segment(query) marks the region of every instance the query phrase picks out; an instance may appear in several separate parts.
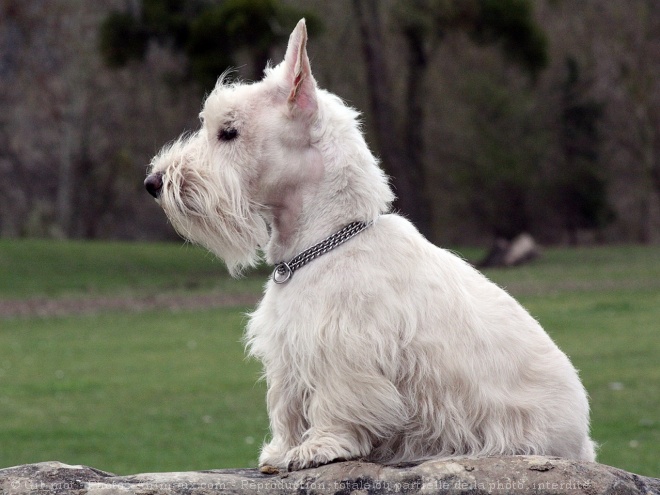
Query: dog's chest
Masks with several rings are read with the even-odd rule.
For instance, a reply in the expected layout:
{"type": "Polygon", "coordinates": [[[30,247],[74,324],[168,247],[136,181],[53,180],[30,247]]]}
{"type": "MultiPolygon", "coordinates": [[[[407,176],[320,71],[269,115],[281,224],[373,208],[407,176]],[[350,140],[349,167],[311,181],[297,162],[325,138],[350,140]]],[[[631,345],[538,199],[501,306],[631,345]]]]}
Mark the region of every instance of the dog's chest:
{"type": "Polygon", "coordinates": [[[262,360],[266,366],[278,363],[295,363],[298,367],[310,360],[312,356],[318,355],[322,348],[326,337],[323,321],[323,305],[315,304],[309,294],[299,294],[292,282],[291,286],[283,287],[269,287],[258,307],[252,314],[247,326],[247,337],[250,353],[262,360]]]}

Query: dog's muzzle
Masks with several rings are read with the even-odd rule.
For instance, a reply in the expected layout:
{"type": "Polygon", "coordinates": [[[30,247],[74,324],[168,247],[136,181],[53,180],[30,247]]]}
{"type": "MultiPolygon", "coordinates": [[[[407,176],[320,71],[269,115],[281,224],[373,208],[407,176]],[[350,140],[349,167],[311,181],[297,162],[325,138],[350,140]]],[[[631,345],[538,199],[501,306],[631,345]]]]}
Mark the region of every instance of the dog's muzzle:
{"type": "Polygon", "coordinates": [[[148,175],[144,182],[145,188],[153,197],[157,199],[160,195],[163,185],[163,179],[162,181],[163,173],[159,172],[148,175]]]}

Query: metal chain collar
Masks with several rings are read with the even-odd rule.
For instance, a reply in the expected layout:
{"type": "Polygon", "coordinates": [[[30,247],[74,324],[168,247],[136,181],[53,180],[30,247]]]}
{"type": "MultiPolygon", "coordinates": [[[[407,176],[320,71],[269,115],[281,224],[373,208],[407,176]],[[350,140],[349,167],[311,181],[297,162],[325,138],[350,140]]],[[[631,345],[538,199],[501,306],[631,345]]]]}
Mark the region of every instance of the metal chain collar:
{"type": "Polygon", "coordinates": [[[290,280],[294,272],[314,259],[324,254],[347,241],[373,224],[373,222],[367,222],[357,221],[349,224],[337,232],[297,255],[288,262],[281,262],[276,265],[272,275],[273,281],[278,284],[283,284],[290,280]]]}

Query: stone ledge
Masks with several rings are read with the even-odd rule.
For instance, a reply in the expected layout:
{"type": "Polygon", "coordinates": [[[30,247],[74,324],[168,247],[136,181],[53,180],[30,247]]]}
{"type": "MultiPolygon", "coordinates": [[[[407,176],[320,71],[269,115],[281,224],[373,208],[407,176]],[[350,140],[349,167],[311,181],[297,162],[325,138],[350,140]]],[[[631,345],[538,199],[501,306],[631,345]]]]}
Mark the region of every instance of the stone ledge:
{"type": "Polygon", "coordinates": [[[537,456],[514,456],[512,457],[460,458],[448,460],[433,460],[414,465],[392,467],[357,461],[342,462],[296,472],[266,475],[255,469],[230,469],[190,472],[154,473],[120,476],[84,466],[72,466],[56,462],[47,462],[0,469],[0,493],[8,495],[84,494],[95,495],[184,495],[257,493],[270,494],[349,494],[354,493],[373,494],[415,493],[436,494],[509,494],[514,493],[590,495],[606,494],[611,495],[653,494],[660,495],[660,479],[641,476],[600,464],[537,456]]]}

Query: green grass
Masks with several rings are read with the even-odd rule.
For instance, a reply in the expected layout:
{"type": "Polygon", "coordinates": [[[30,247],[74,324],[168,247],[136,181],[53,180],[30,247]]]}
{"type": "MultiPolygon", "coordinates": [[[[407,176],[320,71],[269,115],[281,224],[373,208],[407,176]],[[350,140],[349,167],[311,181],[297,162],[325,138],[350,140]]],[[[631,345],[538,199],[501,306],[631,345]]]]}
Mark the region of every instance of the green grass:
{"type": "Polygon", "coordinates": [[[0,298],[11,299],[42,296],[56,297],[93,296],[120,293],[146,295],[165,291],[169,292],[219,290],[234,292],[260,290],[263,281],[256,278],[247,278],[236,281],[229,277],[223,263],[203,249],[185,243],[142,243],[22,240],[12,240],[0,239],[0,298]]]}
{"type": "Polygon", "coordinates": [[[0,340],[0,466],[48,460],[59,460],[74,464],[81,463],[120,473],[206,469],[255,465],[258,446],[267,432],[263,384],[255,384],[259,375],[259,364],[245,360],[240,340],[244,317],[240,309],[218,310],[189,313],[106,314],[94,316],[4,321],[0,340]]]}
{"type": "MultiPolygon", "coordinates": [[[[108,312],[93,316],[0,320],[0,467],[49,460],[86,464],[122,474],[149,471],[190,470],[255,465],[259,445],[267,433],[263,383],[257,383],[259,364],[245,359],[240,339],[248,307],[195,311],[108,312]]],[[[660,252],[659,248],[626,246],[570,250],[548,249],[537,263],[513,270],[490,270],[487,275],[505,287],[522,302],[569,355],[579,370],[591,397],[593,436],[600,444],[599,461],[644,475],[660,476],[660,252]]],[[[0,241],[0,299],[40,296],[61,297],[113,294],[151,294],[163,291],[259,291],[266,275],[262,272],[240,281],[229,281],[223,266],[199,249],[181,245],[23,241],[0,241]]],[[[479,253],[469,252],[471,260],[479,253]]]]}

